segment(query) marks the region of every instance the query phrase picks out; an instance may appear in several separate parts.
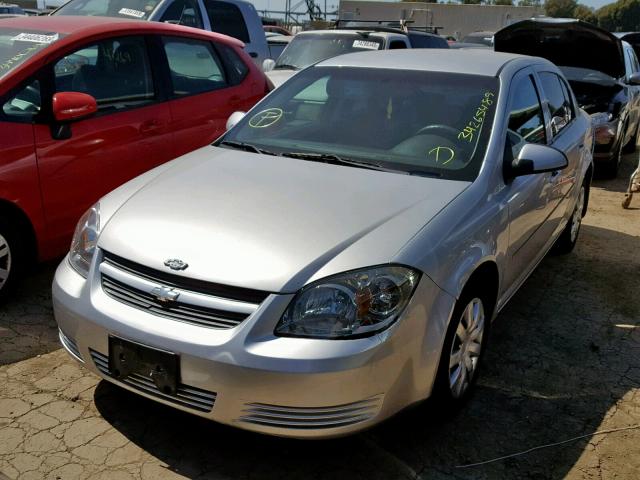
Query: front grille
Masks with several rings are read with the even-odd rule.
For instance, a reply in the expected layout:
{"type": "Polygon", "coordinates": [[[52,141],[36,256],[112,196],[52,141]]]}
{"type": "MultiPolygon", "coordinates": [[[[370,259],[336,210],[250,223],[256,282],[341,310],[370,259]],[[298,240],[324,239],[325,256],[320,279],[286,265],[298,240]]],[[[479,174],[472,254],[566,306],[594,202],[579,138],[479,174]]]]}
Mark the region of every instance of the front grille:
{"type": "Polygon", "coordinates": [[[374,417],[380,408],[381,396],[377,396],[357,402],[335,406],[323,407],[297,407],[283,406],[255,403],[248,403],[240,420],[249,423],[279,428],[302,429],[319,429],[338,428],[363,422],[374,417]]]}
{"type": "Polygon", "coordinates": [[[70,353],[79,361],[84,363],[82,357],[75,341],[71,338],[64,334],[60,328],[59,330],[59,338],[62,344],[66,349],[70,353]]]}
{"type": "MultiPolygon", "coordinates": [[[[182,384],[179,384],[175,396],[166,394],[159,390],[153,381],[143,376],[137,374],[133,374],[117,380],[139,391],[167,401],[174,404],[204,412],[210,412],[215,404],[217,393],[182,384]]],[[[98,370],[105,376],[112,377],[109,370],[109,363],[108,356],[102,354],[94,350],[89,349],[91,356],[98,370]]]]}
{"type": "Polygon", "coordinates": [[[243,322],[270,293],[212,284],[153,270],[105,252],[103,261],[100,266],[102,289],[108,296],[131,307],[147,311],[155,315],[204,327],[223,329],[233,328],[243,322]],[[166,288],[179,295],[175,301],[163,302],[151,292],[158,287],[166,288]]]}
{"type": "Polygon", "coordinates": [[[178,288],[207,295],[254,304],[260,304],[268,297],[269,292],[239,287],[225,285],[194,279],[156,270],[136,263],[106,251],[103,251],[103,261],[121,270],[146,279],[166,286],[178,288]]]}

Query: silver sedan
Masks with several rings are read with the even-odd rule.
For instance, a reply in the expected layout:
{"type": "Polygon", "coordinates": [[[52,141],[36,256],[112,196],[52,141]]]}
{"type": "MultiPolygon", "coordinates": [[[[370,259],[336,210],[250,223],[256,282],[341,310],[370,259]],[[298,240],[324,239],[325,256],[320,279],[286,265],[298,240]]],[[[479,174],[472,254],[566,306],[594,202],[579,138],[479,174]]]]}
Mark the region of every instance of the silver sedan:
{"type": "Polygon", "coordinates": [[[228,132],[215,143],[139,176],[102,199],[80,219],[69,255],[59,266],[53,285],[54,306],[62,343],[72,357],[103,378],[146,397],[216,421],[259,432],[292,437],[331,437],[355,432],[380,422],[407,406],[433,396],[442,401],[434,404],[458,409],[474,389],[492,321],[549,250],[567,254],[575,245],[589,196],[593,143],[589,117],[580,109],[562,73],[547,60],[485,51],[408,50],[360,53],[329,59],[301,72],[250,111],[233,115],[228,132]]]}

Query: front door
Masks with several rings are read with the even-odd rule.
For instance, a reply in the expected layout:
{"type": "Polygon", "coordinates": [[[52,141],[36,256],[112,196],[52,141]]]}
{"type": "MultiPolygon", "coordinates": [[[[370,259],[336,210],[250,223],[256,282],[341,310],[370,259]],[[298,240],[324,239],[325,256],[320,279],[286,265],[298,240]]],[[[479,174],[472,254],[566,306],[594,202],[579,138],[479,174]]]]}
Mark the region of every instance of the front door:
{"type": "Polygon", "coordinates": [[[170,112],[166,102],[162,102],[154,82],[145,38],[141,36],[113,37],[85,46],[57,61],[49,68],[53,92],[74,91],[91,94],[98,102],[98,113],[91,117],[69,124],[65,135],[59,135],[54,120],[49,124],[37,124],[34,132],[44,207],[50,241],[61,251],[67,248],[76,222],[83,212],[103,195],[136,176],[173,158],[170,128],[170,112]]]}

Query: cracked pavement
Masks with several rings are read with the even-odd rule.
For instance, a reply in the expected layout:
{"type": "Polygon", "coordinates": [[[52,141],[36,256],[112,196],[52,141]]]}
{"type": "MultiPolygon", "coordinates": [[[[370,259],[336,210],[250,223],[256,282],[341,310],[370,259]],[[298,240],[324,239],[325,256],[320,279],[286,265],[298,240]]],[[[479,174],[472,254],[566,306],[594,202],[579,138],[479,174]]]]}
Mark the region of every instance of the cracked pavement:
{"type": "Polygon", "coordinates": [[[463,411],[451,418],[442,418],[429,402],[407,411],[381,425],[359,435],[330,441],[299,441],[268,437],[229,428],[164,406],[117,388],[83,369],[60,348],[51,306],[50,287],[55,265],[41,265],[0,309],[0,477],[27,479],[299,479],[484,479],[501,478],[640,479],[640,428],[593,436],[592,432],[640,425],[640,198],[635,198],[629,211],[619,207],[635,155],[626,158],[619,180],[595,180],[590,205],[576,249],[569,257],[547,257],[493,324],[484,370],[476,394],[463,411]],[[459,469],[455,466],[482,461],[587,434],[586,438],[480,466],[459,469]]]}

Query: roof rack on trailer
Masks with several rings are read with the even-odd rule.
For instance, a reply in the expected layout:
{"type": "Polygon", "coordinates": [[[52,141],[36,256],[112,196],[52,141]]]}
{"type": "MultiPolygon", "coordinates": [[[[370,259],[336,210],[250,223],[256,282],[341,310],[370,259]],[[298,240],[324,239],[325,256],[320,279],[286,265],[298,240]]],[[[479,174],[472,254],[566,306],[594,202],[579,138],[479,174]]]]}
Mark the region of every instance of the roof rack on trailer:
{"type": "Polygon", "coordinates": [[[355,20],[337,19],[333,28],[338,29],[360,30],[361,29],[381,32],[398,33],[421,32],[433,34],[438,34],[438,30],[444,27],[436,26],[414,26],[409,24],[416,22],[413,20],[406,20],[402,19],[398,20],[355,20]]]}

